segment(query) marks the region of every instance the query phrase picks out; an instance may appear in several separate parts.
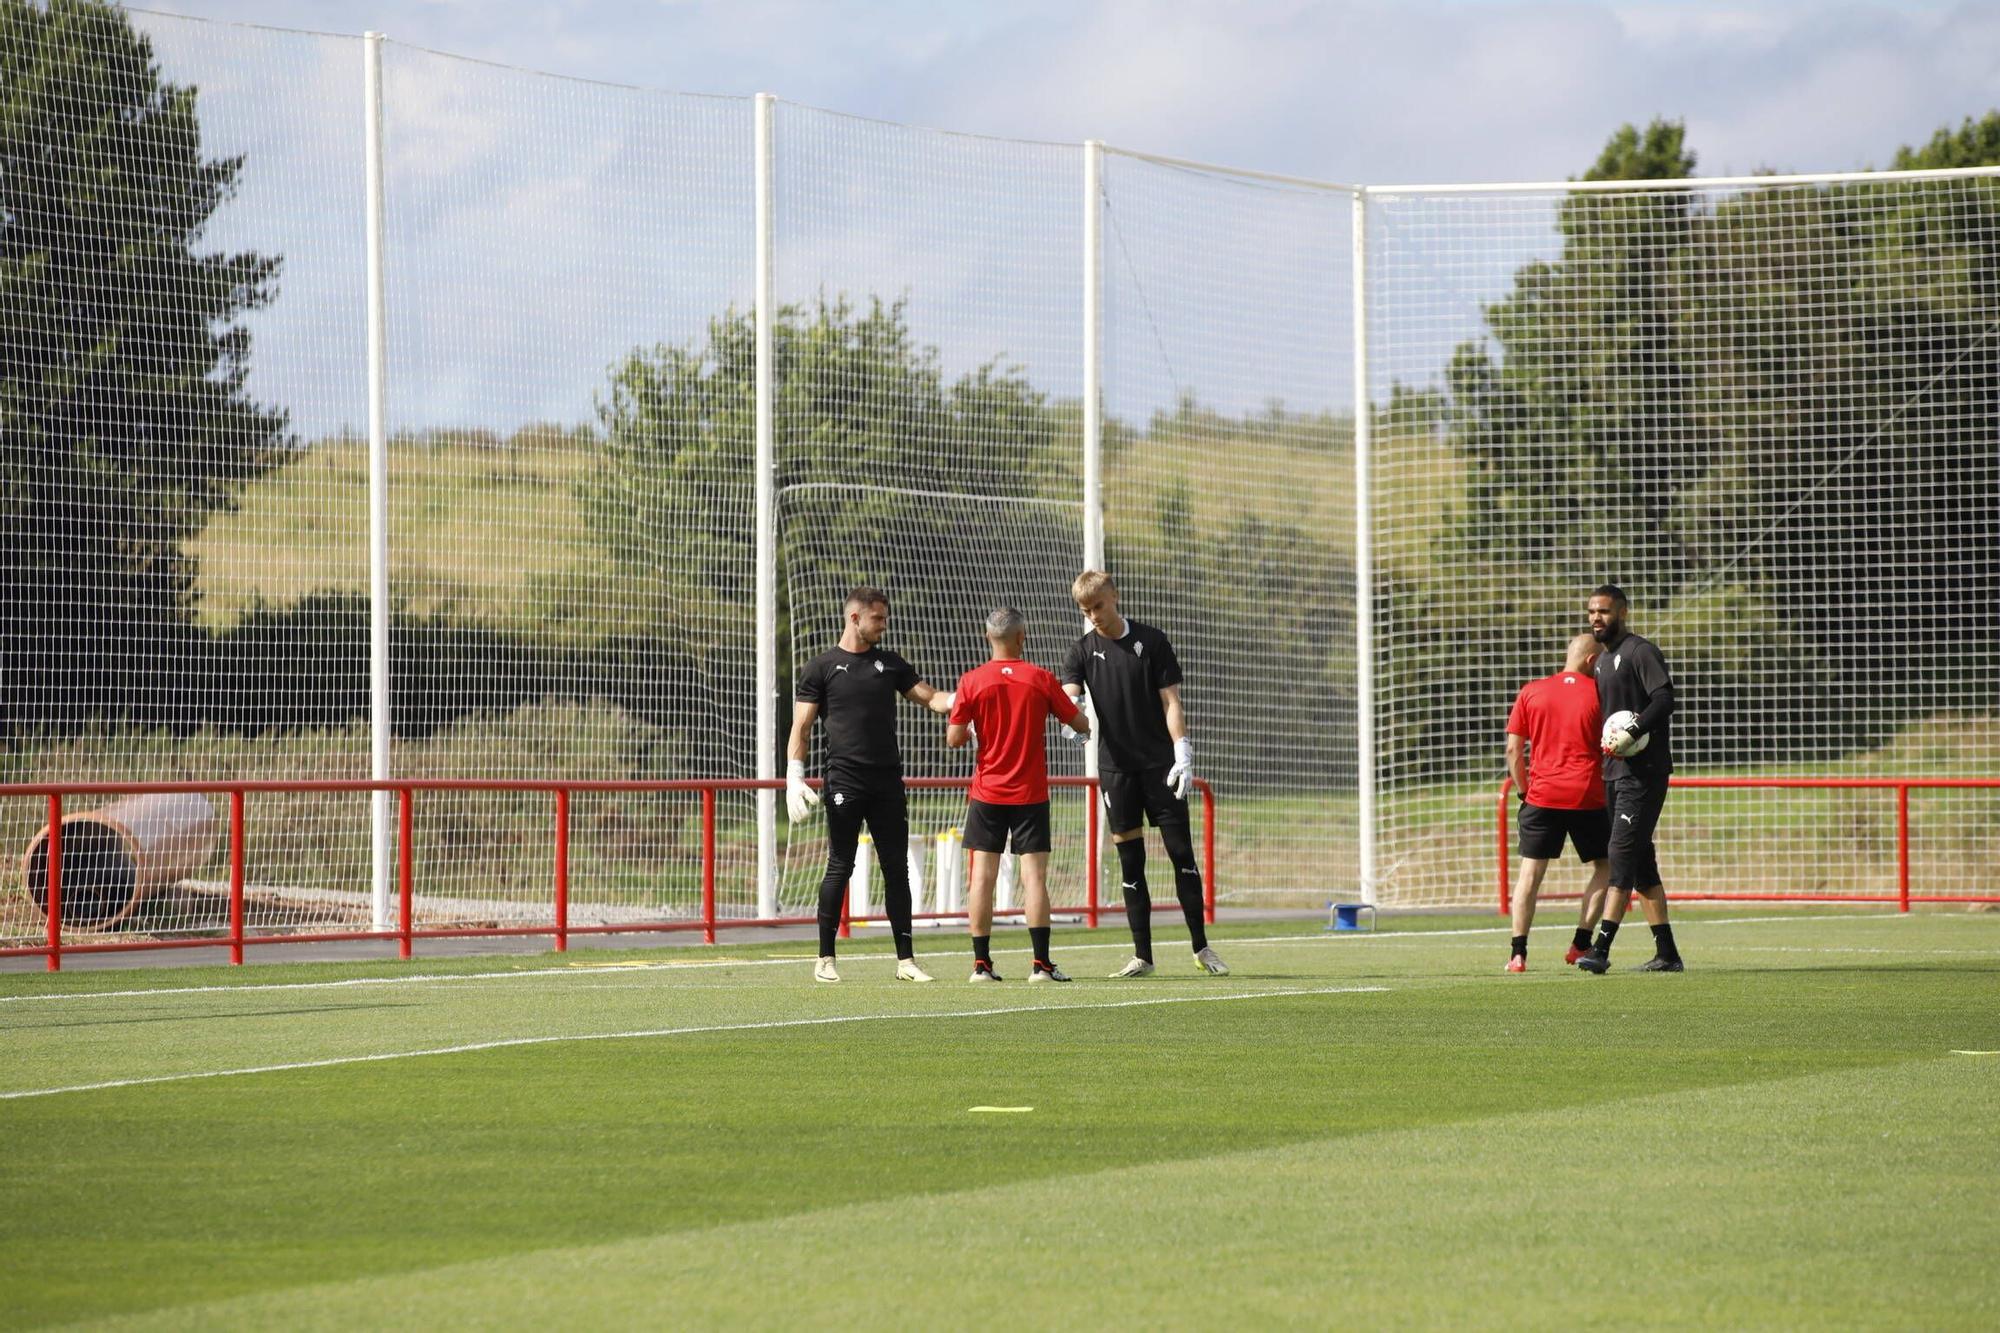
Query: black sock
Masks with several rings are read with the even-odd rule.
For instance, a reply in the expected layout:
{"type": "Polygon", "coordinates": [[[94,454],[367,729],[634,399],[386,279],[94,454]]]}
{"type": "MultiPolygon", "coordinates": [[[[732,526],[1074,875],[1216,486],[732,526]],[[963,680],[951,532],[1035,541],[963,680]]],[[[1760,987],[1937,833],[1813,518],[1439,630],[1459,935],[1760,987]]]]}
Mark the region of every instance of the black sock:
{"type": "Polygon", "coordinates": [[[1603,954],[1607,954],[1612,946],[1619,928],[1620,922],[1606,920],[1600,923],[1598,937],[1593,951],[1603,954]]]}
{"type": "Polygon", "coordinates": [[[1671,960],[1680,958],[1677,949],[1670,924],[1659,924],[1651,927],[1658,956],[1671,960]]]}
{"type": "Polygon", "coordinates": [[[973,950],[976,961],[990,963],[990,935],[979,935],[972,937],[973,950]]]}
{"type": "Polygon", "coordinates": [[[1579,951],[1588,951],[1591,946],[1591,935],[1589,930],[1584,928],[1577,928],[1573,936],[1573,948],[1579,951]]]}
{"type": "Polygon", "coordinates": [[[1151,901],[1144,872],[1145,854],[1143,838],[1135,838],[1115,845],[1121,869],[1123,898],[1135,956],[1149,963],[1153,961],[1151,943],[1151,901]]]}
{"type": "Polygon", "coordinates": [[[1175,872],[1175,891],[1190,933],[1191,948],[1197,953],[1207,947],[1205,928],[1205,908],[1202,877],[1196,860],[1189,830],[1181,821],[1171,821],[1160,829],[1164,849],[1175,872]]]}
{"type": "Polygon", "coordinates": [[[1051,927],[1029,927],[1034,962],[1049,963],[1049,954],[1051,927]]]}
{"type": "Polygon", "coordinates": [[[1511,949],[1511,956],[1525,958],[1527,951],[1528,936],[1524,935],[1516,935],[1511,937],[1510,943],[1511,949]]]}

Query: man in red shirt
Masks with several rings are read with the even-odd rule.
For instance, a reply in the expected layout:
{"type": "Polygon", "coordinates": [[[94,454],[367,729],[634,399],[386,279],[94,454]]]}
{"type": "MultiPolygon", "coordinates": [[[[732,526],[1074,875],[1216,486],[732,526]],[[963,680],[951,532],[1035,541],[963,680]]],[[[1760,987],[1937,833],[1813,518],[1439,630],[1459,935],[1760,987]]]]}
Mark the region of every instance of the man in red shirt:
{"type": "Polygon", "coordinates": [[[956,749],[977,736],[976,764],[965,827],[964,846],[974,855],[966,905],[975,958],[972,982],[999,982],[990,959],[991,917],[1001,855],[1011,843],[1020,863],[1024,907],[1033,949],[1031,982],[1071,980],[1049,960],[1049,905],[1046,880],[1051,842],[1046,747],[1047,720],[1051,717],[1087,734],[1088,720],[1052,674],[1022,658],[1026,624],[1019,611],[1005,607],[989,614],[985,627],[991,655],[989,662],[961,677],[951,709],[946,743],[956,749]]]}
{"type": "Polygon", "coordinates": [[[1593,872],[1581,906],[1579,927],[1564,961],[1572,964],[1590,948],[1591,932],[1603,910],[1609,876],[1607,853],[1610,835],[1602,770],[1601,718],[1593,667],[1601,649],[1591,632],[1577,634],[1568,645],[1564,671],[1522,686],[1507,723],[1507,769],[1521,797],[1516,825],[1521,861],[1513,896],[1511,952],[1506,971],[1525,972],[1527,940],[1540,887],[1549,862],[1561,856],[1566,837],[1593,872]]]}

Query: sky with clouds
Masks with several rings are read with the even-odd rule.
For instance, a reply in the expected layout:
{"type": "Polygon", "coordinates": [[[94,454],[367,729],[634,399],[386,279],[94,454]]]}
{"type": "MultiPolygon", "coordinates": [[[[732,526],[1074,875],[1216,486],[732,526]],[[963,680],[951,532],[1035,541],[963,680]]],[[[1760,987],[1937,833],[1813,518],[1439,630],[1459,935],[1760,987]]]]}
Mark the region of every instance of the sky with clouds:
{"type": "MultiPolygon", "coordinates": [[[[1088,137],[1132,149],[1342,182],[1553,180],[1579,173],[1620,123],[1682,118],[1704,175],[1882,167],[1898,146],[2000,105],[2000,4],[1497,0],[1307,3],[1302,0],[1015,0],[1011,3],[764,3],[757,0],[165,0],[149,7],[193,18],[345,34],[309,40],[134,15],[154,37],[169,76],[200,85],[215,147],[249,155],[243,198],[217,236],[283,250],[289,267],[278,307],[256,318],[269,352],[256,386],[289,402],[308,433],[355,422],[359,158],[358,33],[375,28],[389,35],[392,338],[407,361],[396,413],[403,424],[587,417],[590,387],[622,346],[695,336],[706,313],[747,297],[745,104],[733,100],[659,99],[434,58],[418,48],[591,80],[731,98],[768,90],[790,103],[912,125],[1069,145],[1088,137]]],[[[1074,150],[967,146],[793,110],[785,175],[828,168],[798,200],[788,297],[823,289],[929,292],[940,344],[976,324],[991,331],[976,356],[1005,352],[1057,392],[1074,392],[1074,150]],[[991,173],[985,193],[952,183],[991,173]]],[[[1336,264],[1345,244],[1330,202],[1326,247],[1279,256],[1255,226],[1220,229],[1232,201],[1170,221],[1157,244],[1132,237],[1135,303],[1156,273],[1245,236],[1244,284],[1295,300],[1286,273],[1336,264]]],[[[1187,378],[1178,347],[1146,330],[1159,365],[1136,404],[1187,378]]],[[[1280,382],[1219,389],[1224,398],[1302,397],[1280,382]]],[[[1286,200],[1292,227],[1314,228],[1314,201],[1286,200]]]]}

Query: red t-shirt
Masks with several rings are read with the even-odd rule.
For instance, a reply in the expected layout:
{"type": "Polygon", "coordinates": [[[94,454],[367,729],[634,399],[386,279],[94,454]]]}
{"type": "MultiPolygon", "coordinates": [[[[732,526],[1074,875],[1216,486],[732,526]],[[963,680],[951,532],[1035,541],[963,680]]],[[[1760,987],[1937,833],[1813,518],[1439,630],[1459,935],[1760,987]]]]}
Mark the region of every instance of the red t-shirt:
{"type": "Polygon", "coordinates": [[[1046,723],[1049,716],[1068,723],[1081,711],[1050,672],[1023,659],[995,659],[961,676],[949,722],[974,725],[977,745],[975,774],[970,793],[972,799],[994,804],[1023,805],[1048,801],[1046,723]]]}
{"type": "Polygon", "coordinates": [[[1520,691],[1507,723],[1507,734],[1523,736],[1529,741],[1529,782],[1525,800],[1535,806],[1559,809],[1597,809],[1605,805],[1602,771],[1601,716],[1595,683],[1589,675],[1567,671],[1528,683],[1520,691]]]}

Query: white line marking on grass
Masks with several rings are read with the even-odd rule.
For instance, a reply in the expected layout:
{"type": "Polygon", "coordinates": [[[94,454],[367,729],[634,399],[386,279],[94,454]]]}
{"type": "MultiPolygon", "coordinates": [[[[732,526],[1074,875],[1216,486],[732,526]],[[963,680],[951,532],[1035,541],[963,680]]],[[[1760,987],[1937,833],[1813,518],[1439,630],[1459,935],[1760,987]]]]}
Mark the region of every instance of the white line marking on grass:
{"type": "Polygon", "coordinates": [[[1966,1056],[1993,1056],[2000,1055],[2000,1050],[1952,1050],[1951,1054],[1966,1056]]]}
{"type": "MultiPolygon", "coordinates": [[[[696,959],[554,966],[501,971],[356,978],[305,982],[142,988],[0,996],[0,1005],[22,1002],[285,991],[563,977],[579,981],[613,971],[637,972],[810,965],[812,958],[804,955],[762,959],[696,959]]],[[[1456,936],[1509,934],[1511,928],[1504,923],[1489,927],[1402,931],[1338,933],[1321,930],[1273,936],[1218,939],[1224,948],[1252,945],[1334,944],[1375,940],[1413,942],[1456,936]]],[[[1906,916],[1893,911],[1880,913],[1798,914],[1706,920],[1690,918],[1677,921],[1678,926],[1718,926],[1783,922],[1869,920],[1906,916]]],[[[1068,943],[1061,946],[1063,952],[1116,950],[1130,952],[1129,941],[1098,943],[1068,943]]],[[[841,955],[844,962],[895,961],[892,953],[857,953],[841,955]]],[[[920,957],[956,956],[961,950],[925,950],[920,957]]],[[[1551,923],[1537,929],[1565,932],[1573,927],[1551,923]]],[[[1028,954],[1029,948],[998,949],[1003,955],[1028,954]]]]}
{"type": "Polygon", "coordinates": [[[887,1013],[776,1020],[597,1033],[520,1037],[409,1051],[346,1056],[232,1069],[189,1072],[46,1088],[0,1092],[0,1101],[147,1085],[373,1063],[519,1047],[597,1041],[646,1039],[686,1035],[843,1025],[869,1022],[977,1018],[1020,1013],[1118,1009],[1192,1003],[1208,1003],[1276,998],[1388,992],[1387,986],[1343,986],[1216,994],[1156,997],[1099,1003],[1059,1002],[928,1013],[887,1013]]]}

